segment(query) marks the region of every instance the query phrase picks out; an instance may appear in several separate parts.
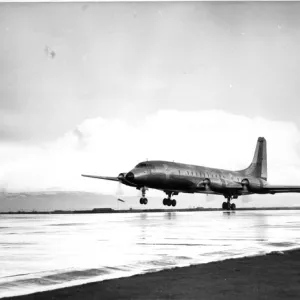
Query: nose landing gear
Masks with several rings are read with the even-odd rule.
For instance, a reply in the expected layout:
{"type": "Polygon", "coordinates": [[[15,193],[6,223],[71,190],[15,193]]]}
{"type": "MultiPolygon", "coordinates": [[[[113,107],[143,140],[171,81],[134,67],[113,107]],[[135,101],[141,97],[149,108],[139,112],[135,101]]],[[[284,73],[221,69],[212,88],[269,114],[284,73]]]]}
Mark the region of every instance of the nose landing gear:
{"type": "Polygon", "coordinates": [[[144,187],[141,188],[142,193],[142,197],[140,199],[140,204],[142,204],[146,205],[148,203],[148,199],[146,197],[146,188],[144,187]]]}

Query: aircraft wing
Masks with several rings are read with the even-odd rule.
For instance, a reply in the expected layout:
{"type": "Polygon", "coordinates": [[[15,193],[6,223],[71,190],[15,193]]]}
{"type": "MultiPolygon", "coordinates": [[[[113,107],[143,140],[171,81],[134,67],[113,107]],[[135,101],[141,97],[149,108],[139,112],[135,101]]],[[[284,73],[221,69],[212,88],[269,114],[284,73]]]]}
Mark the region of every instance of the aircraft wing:
{"type": "Polygon", "coordinates": [[[300,193],[300,186],[296,186],[278,185],[267,185],[263,187],[263,191],[273,194],[278,193],[300,193]]]}
{"type": "Polygon", "coordinates": [[[119,181],[118,177],[111,177],[103,176],[87,175],[83,174],[80,176],[92,178],[99,179],[114,181],[119,181]]]}

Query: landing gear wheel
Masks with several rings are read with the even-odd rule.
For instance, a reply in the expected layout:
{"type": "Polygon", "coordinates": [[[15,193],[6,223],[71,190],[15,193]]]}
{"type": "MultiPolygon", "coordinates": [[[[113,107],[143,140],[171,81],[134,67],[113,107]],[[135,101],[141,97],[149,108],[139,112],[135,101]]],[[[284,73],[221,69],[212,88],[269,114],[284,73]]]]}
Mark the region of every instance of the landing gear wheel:
{"type": "Polygon", "coordinates": [[[232,210],[236,210],[236,206],[235,203],[232,203],[230,206],[231,211],[232,210]]]}
{"type": "Polygon", "coordinates": [[[140,204],[145,204],[145,206],[148,202],[147,198],[140,198],[140,204]]]}
{"type": "Polygon", "coordinates": [[[175,199],[171,199],[172,195],[178,195],[178,192],[173,192],[165,191],[166,195],[167,193],[167,198],[164,198],[163,201],[163,205],[171,206],[175,207],[177,203],[175,199]]]}
{"type": "Polygon", "coordinates": [[[227,206],[227,202],[223,202],[222,207],[223,210],[227,210],[228,204],[227,206]]]}

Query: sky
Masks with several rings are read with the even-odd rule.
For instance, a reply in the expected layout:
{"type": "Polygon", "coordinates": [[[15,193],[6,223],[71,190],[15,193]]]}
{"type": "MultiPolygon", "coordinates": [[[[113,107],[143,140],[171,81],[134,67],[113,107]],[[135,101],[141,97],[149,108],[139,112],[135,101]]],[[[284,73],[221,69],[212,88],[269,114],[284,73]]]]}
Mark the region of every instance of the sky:
{"type": "MultiPolygon", "coordinates": [[[[300,92],[300,3],[294,2],[149,2],[143,3],[50,3],[0,4],[0,188],[12,191],[69,190],[96,191],[111,194],[117,190],[115,183],[90,180],[80,177],[81,173],[113,176],[128,171],[141,160],[160,159],[230,169],[244,168],[251,163],[257,137],[264,136],[268,143],[268,167],[270,183],[300,184],[300,126],[298,96],[300,92]]],[[[297,204],[297,196],[288,194],[289,203],[297,204]]],[[[136,190],[124,187],[124,194],[136,194],[136,190]]]]}

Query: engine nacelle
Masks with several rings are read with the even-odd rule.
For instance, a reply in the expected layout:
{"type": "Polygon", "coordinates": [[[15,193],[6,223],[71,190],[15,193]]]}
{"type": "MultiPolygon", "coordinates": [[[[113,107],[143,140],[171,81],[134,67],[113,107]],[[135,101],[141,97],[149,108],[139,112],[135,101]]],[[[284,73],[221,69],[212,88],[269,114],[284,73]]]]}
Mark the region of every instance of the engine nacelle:
{"type": "Polygon", "coordinates": [[[245,187],[250,191],[256,192],[257,191],[261,190],[261,189],[263,186],[263,184],[261,180],[260,179],[252,178],[246,178],[241,181],[241,184],[245,187]]]}
{"type": "Polygon", "coordinates": [[[118,176],[118,180],[122,182],[124,182],[125,177],[127,173],[120,173],[118,176]]]}
{"type": "MultiPolygon", "coordinates": [[[[129,174],[125,172],[124,173],[120,173],[118,176],[118,178],[119,182],[120,182],[125,185],[135,187],[137,187],[137,185],[131,182],[126,179],[126,175],[129,174]]],[[[130,171],[129,173],[130,174],[130,171]]]]}
{"type": "Polygon", "coordinates": [[[212,191],[220,191],[225,188],[223,181],[222,183],[221,179],[215,178],[210,178],[212,179],[205,178],[207,179],[204,179],[203,183],[209,187],[212,191]]]}

